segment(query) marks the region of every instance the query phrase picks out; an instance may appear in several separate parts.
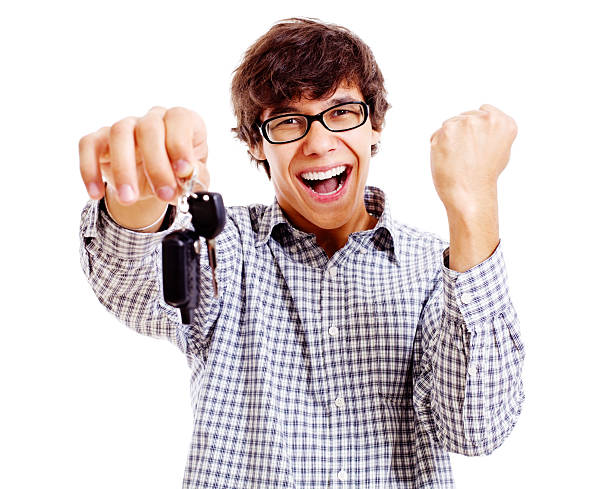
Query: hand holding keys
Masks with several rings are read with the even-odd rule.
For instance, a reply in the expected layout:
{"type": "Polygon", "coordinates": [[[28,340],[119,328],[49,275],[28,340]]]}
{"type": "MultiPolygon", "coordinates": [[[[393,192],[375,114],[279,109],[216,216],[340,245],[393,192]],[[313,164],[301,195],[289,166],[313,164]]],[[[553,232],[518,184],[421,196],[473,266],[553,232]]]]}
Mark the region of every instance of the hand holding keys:
{"type": "Polygon", "coordinates": [[[206,238],[209,263],[212,271],[213,289],[215,297],[219,294],[216,277],[216,254],[215,239],[225,226],[226,214],[221,194],[209,192],[192,192],[193,186],[198,179],[195,171],[183,186],[183,193],[180,198],[178,207],[181,212],[190,214],[194,231],[183,229],[174,232],[165,237],[162,243],[162,262],[164,299],[169,305],[180,308],[183,324],[190,324],[192,320],[192,312],[197,306],[199,294],[200,270],[200,237],[206,238]]]}

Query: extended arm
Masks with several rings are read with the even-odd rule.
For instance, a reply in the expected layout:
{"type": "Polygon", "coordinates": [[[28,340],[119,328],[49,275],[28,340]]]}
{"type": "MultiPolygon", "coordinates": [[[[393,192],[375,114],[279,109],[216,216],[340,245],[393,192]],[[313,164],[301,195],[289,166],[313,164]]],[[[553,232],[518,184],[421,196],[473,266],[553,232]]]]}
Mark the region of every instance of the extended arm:
{"type": "Polygon", "coordinates": [[[180,320],[175,309],[164,303],[162,293],[159,244],[163,236],[173,229],[160,233],[139,233],[122,228],[112,221],[104,209],[104,203],[91,200],[82,212],[80,250],[82,267],[87,279],[95,294],[104,307],[129,327],[142,334],[164,338],[184,349],[179,333],[180,320]]]}

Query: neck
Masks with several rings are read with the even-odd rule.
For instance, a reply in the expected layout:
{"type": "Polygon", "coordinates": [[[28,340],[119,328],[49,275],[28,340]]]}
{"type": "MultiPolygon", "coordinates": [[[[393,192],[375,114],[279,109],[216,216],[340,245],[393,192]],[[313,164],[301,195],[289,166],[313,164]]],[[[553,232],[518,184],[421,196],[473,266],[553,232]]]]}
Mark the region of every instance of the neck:
{"type": "Polygon", "coordinates": [[[324,229],[320,229],[314,230],[317,243],[325,252],[329,259],[339,250],[345,246],[351,233],[362,231],[374,228],[377,223],[377,218],[367,213],[365,206],[357,222],[350,222],[339,228],[330,230],[324,229]]]}
{"type": "Polygon", "coordinates": [[[329,258],[330,258],[347,243],[349,235],[353,233],[374,228],[378,222],[377,218],[369,214],[363,204],[358,212],[347,222],[338,228],[328,229],[321,228],[304,219],[299,215],[292,218],[285,211],[285,215],[295,227],[305,232],[314,234],[318,245],[323,249],[329,258]]]}

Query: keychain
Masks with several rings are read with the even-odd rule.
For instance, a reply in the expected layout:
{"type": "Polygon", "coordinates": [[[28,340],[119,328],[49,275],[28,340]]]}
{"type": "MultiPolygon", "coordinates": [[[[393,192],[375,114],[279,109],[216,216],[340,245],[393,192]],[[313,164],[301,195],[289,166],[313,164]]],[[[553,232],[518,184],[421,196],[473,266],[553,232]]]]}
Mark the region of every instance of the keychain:
{"type": "Polygon", "coordinates": [[[184,228],[167,235],[162,242],[162,259],[163,291],[165,302],[174,307],[179,307],[183,324],[191,324],[193,317],[193,310],[197,307],[200,290],[200,254],[201,250],[200,237],[206,238],[209,263],[212,271],[213,289],[214,296],[218,297],[218,288],[216,276],[216,246],[215,239],[225,226],[226,214],[221,194],[203,191],[194,193],[193,189],[196,183],[204,187],[197,177],[197,170],[194,169],[192,175],[181,184],[181,194],[178,199],[178,209],[181,213],[190,215],[194,231],[184,228]]]}

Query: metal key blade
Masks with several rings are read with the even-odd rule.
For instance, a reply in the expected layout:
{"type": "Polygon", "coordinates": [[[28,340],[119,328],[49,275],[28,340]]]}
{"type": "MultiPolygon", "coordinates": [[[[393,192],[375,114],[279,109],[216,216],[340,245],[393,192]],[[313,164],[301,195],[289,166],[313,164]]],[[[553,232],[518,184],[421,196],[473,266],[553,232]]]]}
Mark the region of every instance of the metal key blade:
{"type": "Polygon", "coordinates": [[[189,207],[195,232],[200,236],[206,238],[209,260],[209,264],[212,272],[213,292],[215,297],[218,297],[218,287],[216,273],[217,260],[216,253],[216,244],[215,239],[222,231],[226,221],[226,212],[221,195],[217,193],[209,192],[196,192],[189,197],[189,207]]]}
{"type": "Polygon", "coordinates": [[[214,237],[213,239],[208,239],[206,240],[208,252],[209,264],[211,268],[212,272],[212,280],[214,297],[218,297],[218,289],[216,275],[216,268],[217,264],[216,253],[216,245],[214,237]]]}

